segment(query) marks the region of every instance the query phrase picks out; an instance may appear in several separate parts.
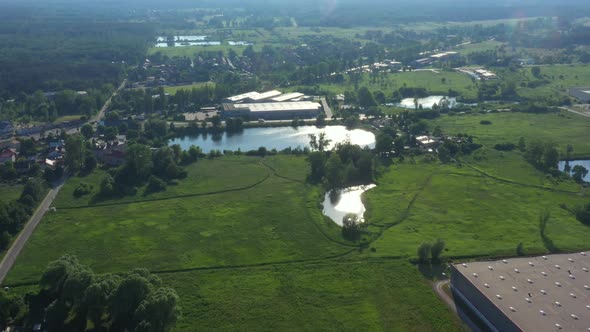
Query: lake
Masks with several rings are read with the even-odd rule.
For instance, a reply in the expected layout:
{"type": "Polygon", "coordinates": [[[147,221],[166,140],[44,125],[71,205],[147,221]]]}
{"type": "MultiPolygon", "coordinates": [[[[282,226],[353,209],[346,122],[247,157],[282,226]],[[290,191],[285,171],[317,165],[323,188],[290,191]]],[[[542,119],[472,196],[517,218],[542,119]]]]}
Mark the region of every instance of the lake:
{"type": "Polygon", "coordinates": [[[351,187],[339,190],[339,194],[335,202],[332,203],[331,192],[326,193],[323,205],[323,214],[327,216],[340,226],[343,224],[343,219],[346,214],[352,213],[356,214],[359,221],[364,223],[364,213],[366,210],[362,202],[361,197],[364,192],[377,186],[374,183],[369,185],[351,187]]]}
{"type": "MultiPolygon", "coordinates": [[[[435,103],[439,105],[442,100],[446,96],[431,96],[423,98],[418,98],[418,104],[421,104],[424,109],[431,109],[435,103]]],[[[415,109],[414,98],[405,98],[399,103],[391,105],[406,108],[415,109]]],[[[457,104],[456,98],[452,98],[446,97],[449,103],[449,108],[454,108],[457,104]]]]}
{"type": "MultiPolygon", "coordinates": [[[[573,160],[568,162],[572,170],[574,166],[579,165],[580,165],[584,167],[590,171],[590,165],[590,160],[573,160]]],[[[563,161],[559,161],[558,167],[560,171],[564,171],[565,163],[567,162],[563,161]]],[[[590,172],[589,173],[589,174],[584,177],[584,181],[590,182],[590,172]]]]}
{"type": "Polygon", "coordinates": [[[359,129],[350,130],[343,126],[327,126],[323,128],[318,128],[314,126],[301,126],[296,128],[290,127],[250,128],[244,129],[243,132],[231,134],[225,133],[215,136],[210,134],[206,135],[188,136],[172,139],[169,144],[179,144],[183,149],[187,149],[192,145],[199,146],[206,154],[212,150],[229,150],[236,151],[239,149],[244,152],[251,150],[256,150],[263,145],[269,150],[275,149],[279,151],[289,147],[294,148],[298,147],[303,148],[309,146],[309,135],[325,132],[327,137],[331,140],[330,149],[335,143],[344,142],[347,138],[352,143],[360,146],[374,148],[375,144],[375,135],[371,132],[359,129]]]}

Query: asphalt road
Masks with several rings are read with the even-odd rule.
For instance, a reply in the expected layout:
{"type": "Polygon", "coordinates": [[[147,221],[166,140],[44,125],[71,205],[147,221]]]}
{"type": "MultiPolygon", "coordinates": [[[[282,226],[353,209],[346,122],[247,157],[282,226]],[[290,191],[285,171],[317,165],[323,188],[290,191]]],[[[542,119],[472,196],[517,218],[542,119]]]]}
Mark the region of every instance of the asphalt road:
{"type": "Polygon", "coordinates": [[[16,259],[27,242],[34,230],[40,222],[46,212],[50,207],[62,186],[68,177],[64,177],[48,193],[30,219],[26,224],[16,239],[6,253],[0,264],[0,284],[1,284],[16,260],[16,259]]]}
{"type": "Polygon", "coordinates": [[[567,107],[561,107],[559,108],[570,112],[573,113],[586,117],[590,117],[590,114],[588,113],[580,112],[567,107]]]}
{"type": "Polygon", "coordinates": [[[321,99],[320,97],[321,103],[322,105],[327,119],[332,119],[333,115],[333,113],[326,100],[323,96],[321,99]]]}

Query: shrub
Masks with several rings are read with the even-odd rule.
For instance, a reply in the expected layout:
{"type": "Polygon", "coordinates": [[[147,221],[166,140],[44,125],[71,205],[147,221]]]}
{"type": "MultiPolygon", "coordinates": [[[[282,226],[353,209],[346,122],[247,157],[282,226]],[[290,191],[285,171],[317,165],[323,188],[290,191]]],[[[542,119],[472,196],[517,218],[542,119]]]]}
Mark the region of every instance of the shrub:
{"type": "Polygon", "coordinates": [[[81,197],[81,196],[89,194],[92,190],[93,188],[92,186],[85,183],[81,182],[78,186],[74,191],[74,193],[73,193],[75,197],[81,197]]]}
{"type": "Polygon", "coordinates": [[[511,151],[515,149],[516,148],[515,144],[511,143],[501,143],[495,145],[494,148],[495,149],[499,151],[511,151]]]}
{"type": "Polygon", "coordinates": [[[153,175],[151,175],[148,180],[148,184],[146,188],[146,192],[149,193],[164,191],[166,188],[166,183],[161,179],[153,175]]]}
{"type": "Polygon", "coordinates": [[[492,123],[491,121],[487,120],[481,120],[480,123],[482,125],[491,125],[492,123]]]}

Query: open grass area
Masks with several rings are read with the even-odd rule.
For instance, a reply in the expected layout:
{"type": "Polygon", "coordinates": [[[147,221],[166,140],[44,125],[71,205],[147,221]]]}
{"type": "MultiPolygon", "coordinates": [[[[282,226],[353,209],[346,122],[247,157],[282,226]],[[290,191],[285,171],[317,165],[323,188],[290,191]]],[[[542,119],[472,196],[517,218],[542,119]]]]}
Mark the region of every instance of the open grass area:
{"type": "Polygon", "coordinates": [[[590,156],[590,142],[587,138],[590,128],[590,119],[567,111],[563,111],[558,113],[538,114],[514,113],[509,112],[503,113],[479,114],[456,116],[443,116],[431,122],[432,128],[439,125],[444,132],[451,135],[459,133],[467,133],[476,137],[476,141],[491,148],[498,143],[512,143],[517,144],[520,137],[524,137],[526,141],[539,140],[556,143],[560,151],[565,153],[566,144],[571,144],[574,148],[573,156],[584,157],[590,156]],[[481,120],[491,121],[492,125],[480,125],[481,120]]]}
{"type": "Polygon", "coordinates": [[[187,178],[168,185],[165,191],[156,193],[145,194],[145,186],[138,188],[137,194],[133,196],[127,196],[119,198],[115,197],[108,199],[97,198],[95,194],[99,192],[101,180],[108,175],[106,171],[96,171],[89,175],[82,177],[78,176],[70,179],[62,189],[54,204],[58,208],[68,208],[95,205],[121,204],[127,202],[146,201],[183,196],[200,195],[231,190],[237,190],[255,185],[269,176],[270,170],[259,163],[259,158],[251,157],[225,157],[221,159],[209,160],[201,160],[186,167],[187,173],[187,178]],[[90,194],[80,197],[75,197],[74,192],[80,183],[90,184],[93,188],[90,194]]]}
{"type": "MultiPolygon", "coordinates": [[[[74,209],[60,209],[48,215],[36,231],[8,277],[7,282],[35,281],[47,263],[66,253],[76,254],[83,263],[87,264],[99,272],[122,271],[134,266],[142,266],[154,270],[172,270],[213,266],[231,266],[321,258],[342,254],[353,249],[341,239],[338,227],[326,222],[317,206],[319,199],[318,189],[299,182],[297,172],[291,176],[294,180],[274,175],[252,187],[223,193],[146,202],[74,209]]],[[[219,160],[201,162],[213,164],[197,171],[204,178],[221,184],[226,182],[231,171],[247,178],[236,169],[223,169],[219,160]]],[[[298,165],[283,168],[271,159],[277,173],[288,175],[290,168],[306,168],[305,158],[291,158],[290,162],[298,165]]],[[[202,187],[193,182],[192,193],[199,193],[202,187]]],[[[251,182],[257,175],[250,175],[251,182]]],[[[69,194],[65,190],[60,196],[69,194]]]]}
{"type": "Polygon", "coordinates": [[[523,97],[533,99],[541,99],[550,96],[567,95],[569,87],[584,86],[590,86],[590,65],[553,65],[549,66],[540,66],[541,73],[539,78],[534,77],[531,72],[531,67],[520,68],[515,73],[505,69],[498,70],[498,74],[503,81],[512,81],[516,83],[518,94],[523,97]],[[528,87],[528,82],[540,82],[538,86],[528,87]]]}
{"type": "MultiPolygon", "coordinates": [[[[405,85],[409,87],[421,87],[425,88],[433,95],[447,95],[449,90],[452,89],[460,93],[463,97],[473,99],[477,97],[477,89],[468,75],[462,73],[436,70],[420,70],[409,72],[383,73],[379,74],[376,78],[372,78],[370,74],[364,74],[358,86],[366,86],[372,91],[382,90],[388,98],[392,93],[405,85]]],[[[345,82],[342,84],[319,84],[322,90],[337,94],[343,93],[346,91],[355,91],[355,86],[351,79],[345,75],[345,82]]],[[[297,90],[297,86],[290,90],[297,90]]]]}
{"type": "MultiPolygon", "coordinates": [[[[586,238],[590,235],[590,228],[577,221],[574,216],[558,205],[562,203],[572,206],[584,204],[588,200],[587,196],[579,194],[579,189],[570,193],[557,191],[554,187],[539,188],[525,182],[519,182],[518,174],[513,174],[511,179],[499,180],[480,173],[468,167],[401,164],[390,168],[386,176],[388,181],[367,193],[365,197],[368,211],[372,211],[368,220],[382,227],[379,231],[378,238],[372,245],[377,251],[372,255],[395,256],[415,256],[417,247],[424,241],[432,241],[438,238],[445,240],[447,245],[446,255],[457,256],[514,255],[517,244],[522,241],[528,253],[543,253],[548,251],[540,235],[538,217],[542,211],[549,211],[552,217],[547,230],[547,235],[558,249],[568,251],[588,249],[586,238]]],[[[506,162],[506,167],[512,166],[506,162]]]]}
{"type": "Polygon", "coordinates": [[[164,88],[165,92],[171,94],[171,95],[175,95],[178,90],[190,90],[194,88],[199,88],[205,86],[209,86],[212,88],[216,87],[214,82],[202,82],[200,83],[196,83],[188,85],[170,86],[168,86],[164,88]]]}
{"type": "Polygon", "coordinates": [[[259,331],[304,330],[323,331],[327,330],[352,331],[462,331],[462,325],[436,297],[415,267],[404,261],[384,261],[380,262],[365,262],[302,264],[264,268],[237,269],[213,271],[195,271],[160,275],[165,283],[175,288],[181,296],[180,304],[183,310],[183,317],[177,325],[176,331],[190,331],[196,326],[203,330],[254,330],[259,331]]]}
{"type": "Polygon", "coordinates": [[[19,198],[22,192],[23,186],[21,185],[11,185],[3,184],[1,185],[0,186],[0,202],[4,202],[5,203],[15,199],[19,198]]]}
{"type": "Polygon", "coordinates": [[[464,56],[477,52],[480,52],[494,50],[505,44],[494,40],[488,40],[482,42],[463,45],[456,49],[455,50],[464,56]]]}
{"type": "Polygon", "coordinates": [[[53,121],[54,124],[58,124],[69,121],[76,121],[81,119],[82,115],[66,115],[68,116],[63,116],[58,118],[53,121]]]}

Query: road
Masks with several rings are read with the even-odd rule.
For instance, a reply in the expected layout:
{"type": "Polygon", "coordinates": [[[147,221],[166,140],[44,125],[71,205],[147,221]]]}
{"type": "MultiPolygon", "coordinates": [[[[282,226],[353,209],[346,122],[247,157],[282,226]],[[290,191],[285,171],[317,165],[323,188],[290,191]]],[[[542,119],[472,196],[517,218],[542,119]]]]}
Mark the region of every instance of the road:
{"type": "Polygon", "coordinates": [[[322,98],[320,98],[322,106],[324,110],[326,117],[326,119],[332,119],[333,115],[333,113],[326,100],[323,96],[322,98]]]}
{"type": "Polygon", "coordinates": [[[40,222],[46,212],[50,207],[67,178],[65,175],[48,193],[24,227],[16,239],[6,253],[0,264],[0,284],[1,284],[16,260],[18,256],[36,227],[40,222]]]}
{"type": "Polygon", "coordinates": [[[569,108],[567,107],[560,107],[560,109],[561,109],[580,115],[586,117],[590,117],[590,113],[586,113],[577,111],[569,108]]]}

